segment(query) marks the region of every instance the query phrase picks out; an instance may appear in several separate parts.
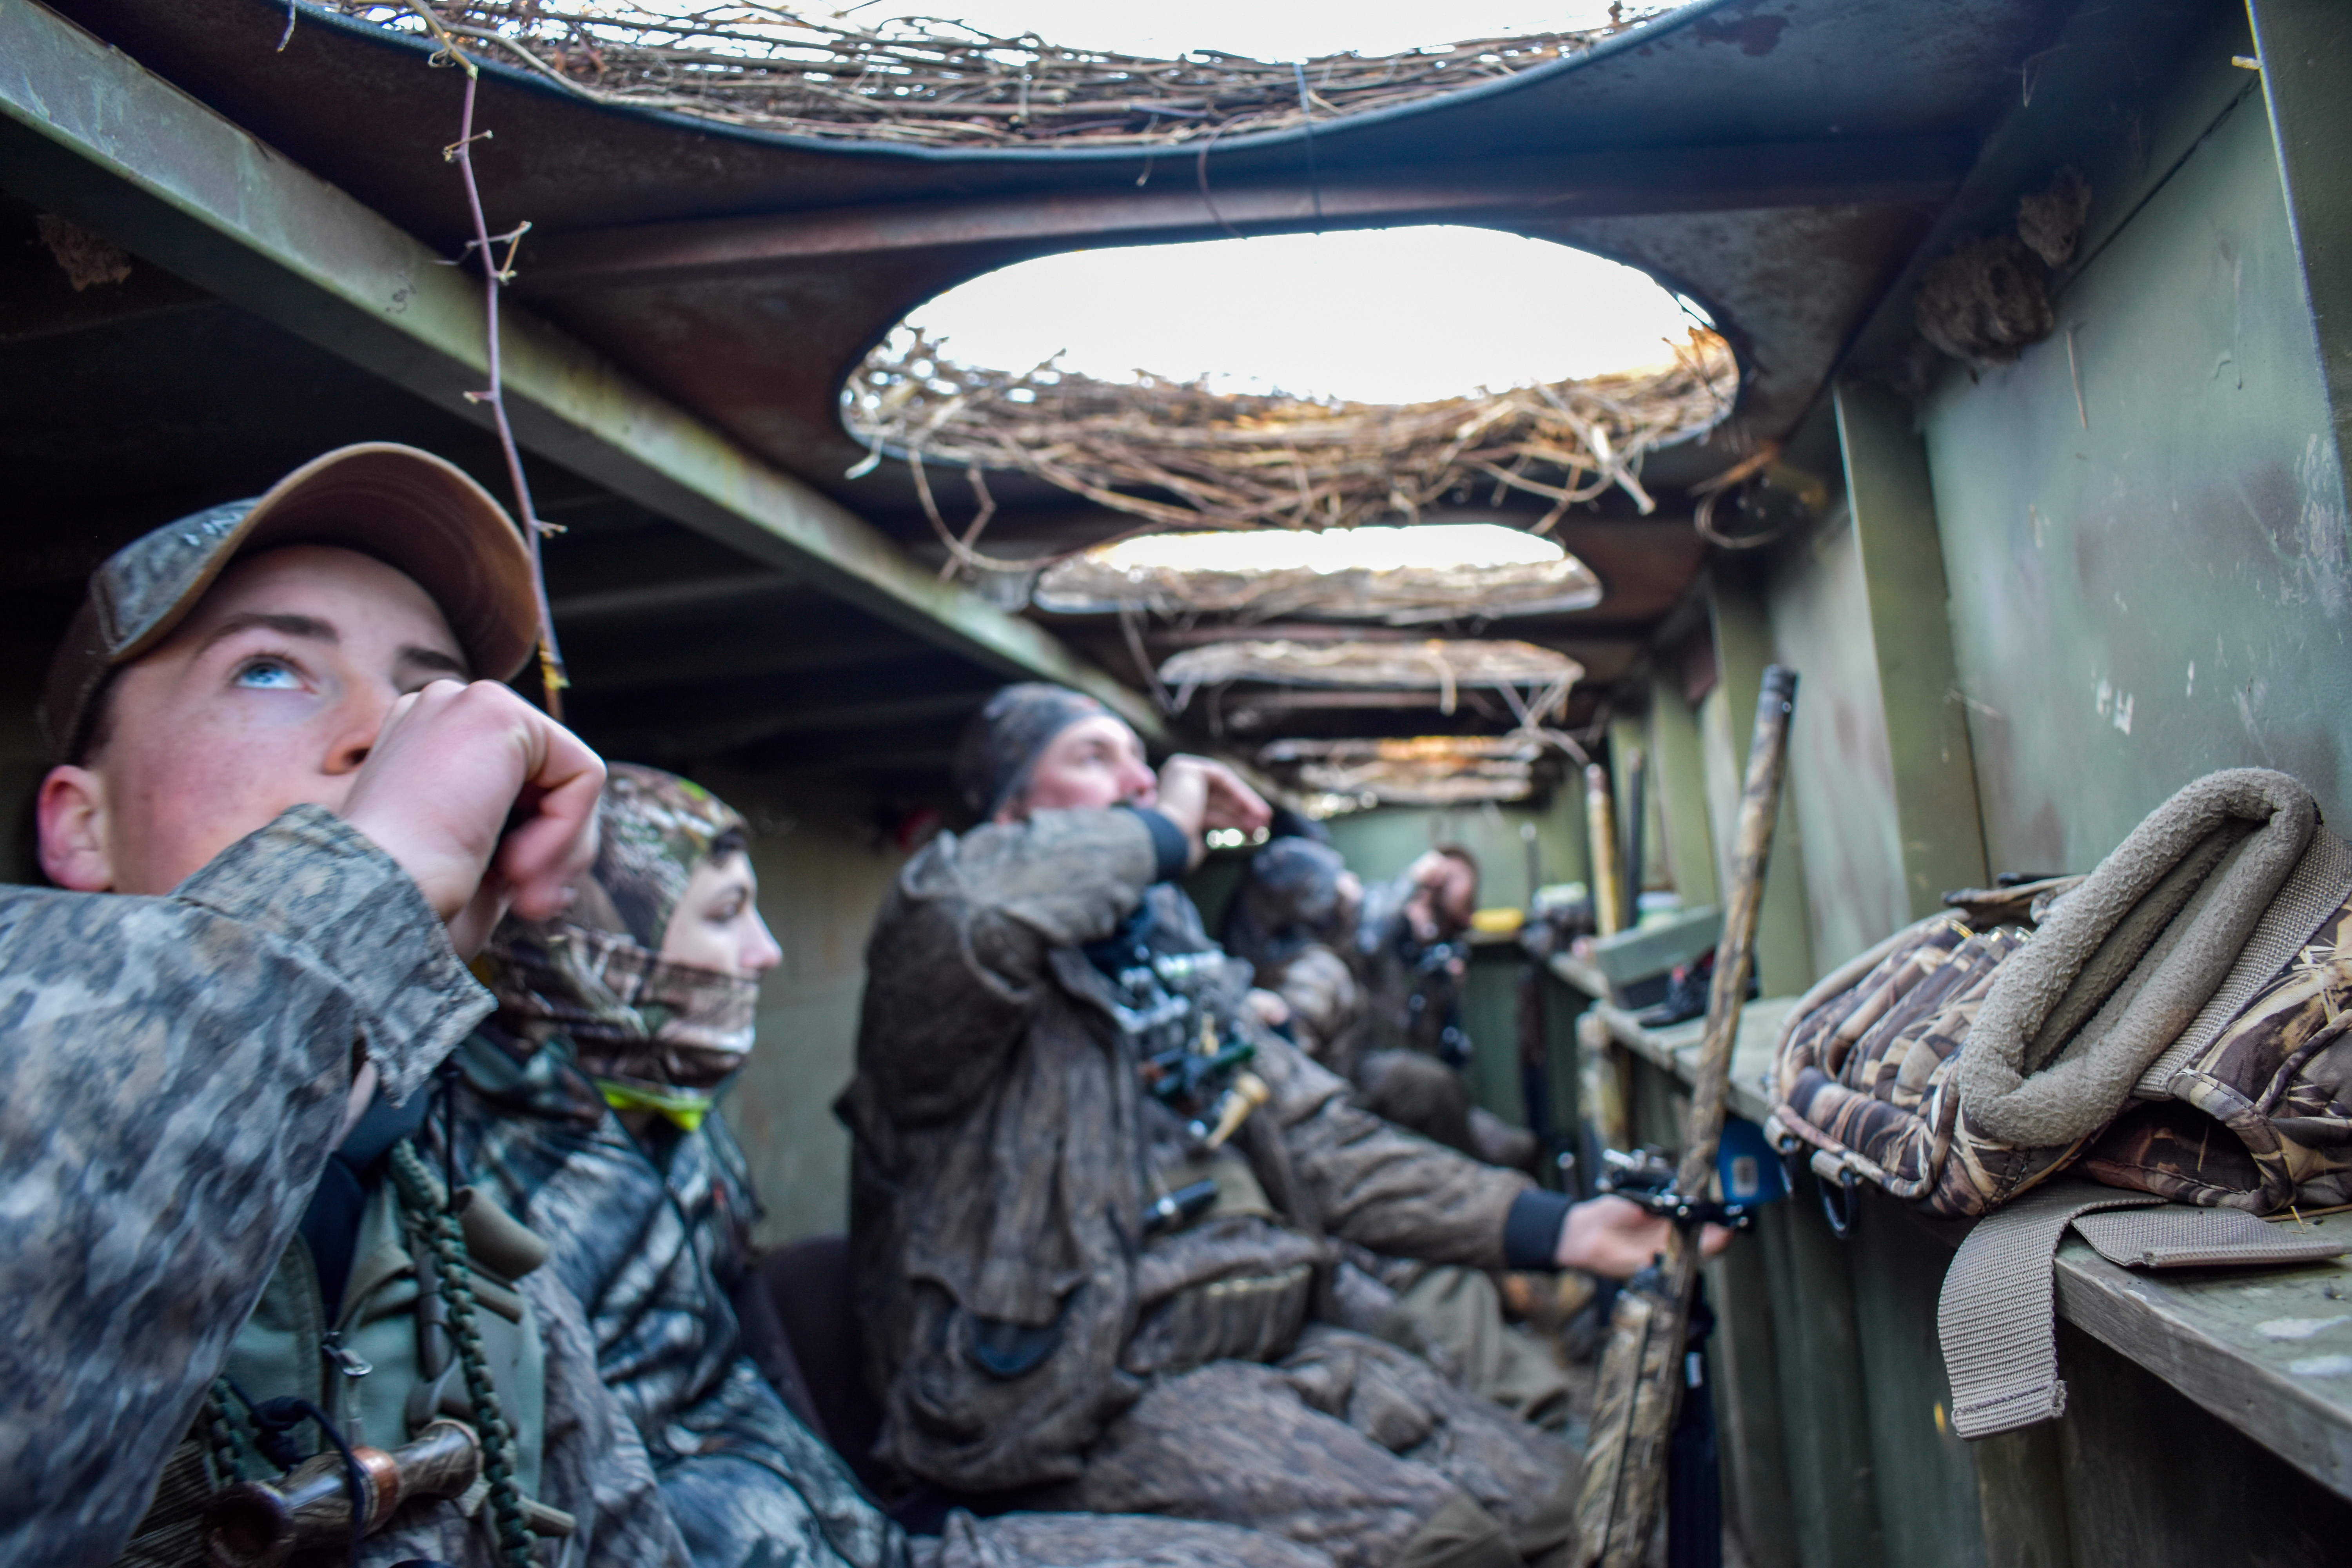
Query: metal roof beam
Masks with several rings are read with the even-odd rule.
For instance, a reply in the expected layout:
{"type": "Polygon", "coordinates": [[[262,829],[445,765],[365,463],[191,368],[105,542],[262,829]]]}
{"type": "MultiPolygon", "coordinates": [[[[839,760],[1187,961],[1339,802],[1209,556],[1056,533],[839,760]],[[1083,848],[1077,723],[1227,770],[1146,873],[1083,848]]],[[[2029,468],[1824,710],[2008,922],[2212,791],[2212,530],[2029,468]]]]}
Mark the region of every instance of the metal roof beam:
{"type": "MultiPolygon", "coordinates": [[[[488,422],[464,395],[487,379],[480,284],[399,228],[103,43],[30,0],[0,0],[0,186],[100,232],[159,266],[441,406],[488,422]]],[[[539,455],[999,673],[1058,681],[1091,691],[1154,739],[1167,732],[1148,701],[1077,657],[1048,633],[931,577],[860,519],[648,391],[575,341],[520,310],[503,311],[506,399],[520,440],[539,455]]]]}
{"type": "MultiPolygon", "coordinates": [[[[979,709],[988,694],[983,691],[929,691],[893,699],[818,707],[801,705],[763,709],[750,706],[730,717],[678,725],[665,723],[645,732],[680,752],[720,754],[792,735],[835,734],[946,723],[958,724],[979,709]]],[[[625,738],[634,727],[622,722],[605,727],[625,738]]]]}
{"type": "Polygon", "coordinates": [[[1467,217],[1559,219],[1652,213],[1943,200],[1954,191],[1976,153],[1966,137],[1851,139],[1631,150],[1367,172],[1327,172],[1319,182],[1201,188],[1177,176],[1161,190],[1052,193],[985,200],[866,206],[626,226],[538,237],[527,246],[522,286],[540,294],[746,276],[820,260],[874,254],[990,245],[1151,242],[1467,217]]]}

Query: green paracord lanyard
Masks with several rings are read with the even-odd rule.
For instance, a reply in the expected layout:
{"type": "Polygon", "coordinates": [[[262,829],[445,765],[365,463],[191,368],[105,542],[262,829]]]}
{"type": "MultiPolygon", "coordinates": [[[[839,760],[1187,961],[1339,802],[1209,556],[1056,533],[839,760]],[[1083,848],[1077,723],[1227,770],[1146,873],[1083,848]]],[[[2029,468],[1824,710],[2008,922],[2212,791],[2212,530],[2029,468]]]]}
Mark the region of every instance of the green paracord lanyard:
{"type": "Polygon", "coordinates": [[[499,1557],[510,1568],[530,1568],[532,1546],[515,1468],[515,1440],[493,1386],[482,1342],[462,1227],[411,1142],[404,1139],[390,1152],[389,1167],[408,1221],[423,1234],[433,1252],[437,1279],[484,1453],[483,1475],[487,1479],[499,1557]]]}

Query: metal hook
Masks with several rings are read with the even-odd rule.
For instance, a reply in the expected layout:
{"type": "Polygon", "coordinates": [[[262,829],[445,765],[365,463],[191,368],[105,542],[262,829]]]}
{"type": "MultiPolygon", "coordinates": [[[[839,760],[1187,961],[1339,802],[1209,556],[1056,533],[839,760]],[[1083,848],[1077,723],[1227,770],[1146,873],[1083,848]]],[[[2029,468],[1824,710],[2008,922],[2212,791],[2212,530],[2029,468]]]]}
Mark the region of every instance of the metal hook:
{"type": "Polygon", "coordinates": [[[1820,1183],[1820,1194],[1822,1209],[1832,1235],[1840,1240],[1851,1240],[1854,1233],[1858,1214],[1856,1194],[1859,1183],[1852,1169],[1841,1168],[1835,1188],[1827,1180],[1820,1183]]]}

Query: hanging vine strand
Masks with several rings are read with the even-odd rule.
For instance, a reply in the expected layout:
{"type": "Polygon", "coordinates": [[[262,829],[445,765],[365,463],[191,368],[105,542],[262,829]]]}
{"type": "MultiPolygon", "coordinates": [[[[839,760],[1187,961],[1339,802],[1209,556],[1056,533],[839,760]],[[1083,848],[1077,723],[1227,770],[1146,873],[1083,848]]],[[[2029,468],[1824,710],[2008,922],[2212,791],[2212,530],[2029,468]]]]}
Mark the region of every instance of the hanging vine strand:
{"type": "Polygon", "coordinates": [[[538,656],[544,706],[560,722],[564,712],[561,692],[570,684],[557,642],[546,585],[542,552],[543,536],[561,531],[537,518],[520,454],[503,399],[499,301],[504,285],[511,279],[514,251],[530,226],[527,221],[503,235],[490,236],[472,161],[472,145],[493,132],[474,131],[478,77],[476,62],[461,48],[437,14],[421,0],[404,0],[404,8],[430,28],[442,47],[432,63],[458,65],[466,74],[458,140],[443,150],[443,157],[457,166],[462,177],[474,234],[458,263],[469,255],[483,273],[485,288],[487,389],[464,395],[489,410],[507,468],[520,523],[529,547],[539,623],[538,656]],[[493,248],[501,243],[507,247],[501,259],[493,248]]]}

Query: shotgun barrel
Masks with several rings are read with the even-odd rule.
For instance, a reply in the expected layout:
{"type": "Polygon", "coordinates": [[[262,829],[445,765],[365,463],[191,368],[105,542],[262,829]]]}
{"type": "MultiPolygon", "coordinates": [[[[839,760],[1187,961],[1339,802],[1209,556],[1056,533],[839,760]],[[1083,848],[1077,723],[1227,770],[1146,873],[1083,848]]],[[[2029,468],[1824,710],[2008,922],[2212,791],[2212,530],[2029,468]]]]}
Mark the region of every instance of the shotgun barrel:
{"type": "MultiPolygon", "coordinates": [[[[1628,1282],[1617,1297],[1601,1373],[1578,1513],[1580,1568],[1636,1568],[1643,1561],[1660,1505],[1667,1447],[1682,1388],[1688,1322],[1699,1264],[1697,1226],[1677,1226],[1662,1263],[1628,1282]]],[[[1796,672],[1773,665],[1764,671],[1736,833],[1731,885],[1713,974],[1706,1021],[1675,1180],[1676,1194],[1695,1205],[1706,1197],[1721,1134],[1732,1052],[1746,991],[1785,767],[1787,740],[1797,680],[1796,672]]]]}

